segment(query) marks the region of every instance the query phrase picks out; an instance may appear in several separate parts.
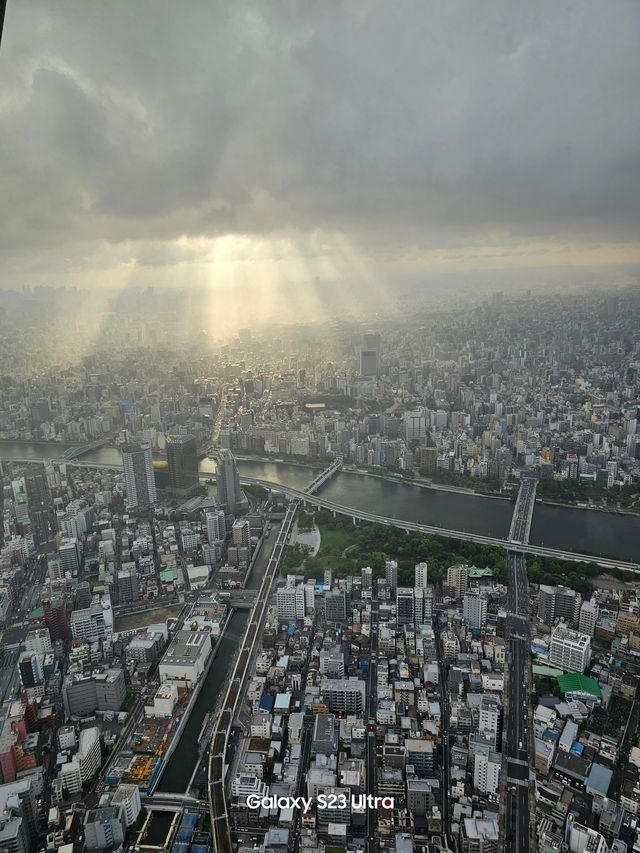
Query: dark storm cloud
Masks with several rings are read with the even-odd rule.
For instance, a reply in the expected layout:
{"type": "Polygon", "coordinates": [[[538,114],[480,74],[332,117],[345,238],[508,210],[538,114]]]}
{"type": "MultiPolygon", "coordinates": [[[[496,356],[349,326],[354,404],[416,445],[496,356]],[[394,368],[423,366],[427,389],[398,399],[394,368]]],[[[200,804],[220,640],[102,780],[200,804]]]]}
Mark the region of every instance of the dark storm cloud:
{"type": "Polygon", "coordinates": [[[95,241],[167,241],[184,234],[275,233],[289,229],[338,231],[365,245],[396,251],[406,240],[463,244],[497,227],[524,239],[558,233],[589,233],[609,240],[635,237],[640,215],[640,59],[640,7],[635,0],[447,2],[264,2],[79,2],[10,3],[0,61],[3,86],[0,94],[2,247],[11,256],[95,241]]]}

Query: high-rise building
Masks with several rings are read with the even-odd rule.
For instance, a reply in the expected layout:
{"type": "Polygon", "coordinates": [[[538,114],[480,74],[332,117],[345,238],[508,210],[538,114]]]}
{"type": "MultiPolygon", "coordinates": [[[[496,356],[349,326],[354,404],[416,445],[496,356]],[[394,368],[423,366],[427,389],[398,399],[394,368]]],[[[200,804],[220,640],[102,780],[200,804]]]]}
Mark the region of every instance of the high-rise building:
{"type": "Polygon", "coordinates": [[[56,529],[55,516],[46,474],[43,466],[38,466],[38,469],[31,470],[24,477],[28,514],[34,537],[34,543],[38,546],[50,540],[56,529]]]}
{"type": "Polygon", "coordinates": [[[399,627],[407,624],[414,624],[415,620],[414,597],[414,588],[397,588],[396,597],[396,605],[397,623],[399,627]]]}
{"type": "Polygon", "coordinates": [[[249,521],[245,519],[238,519],[233,523],[232,530],[232,543],[237,546],[250,546],[250,528],[249,521]]]}
{"type": "Polygon", "coordinates": [[[49,421],[51,416],[50,409],[49,399],[45,397],[38,399],[31,404],[30,409],[30,413],[32,426],[37,428],[42,424],[49,421]]]}
{"type": "Polygon", "coordinates": [[[549,662],[553,666],[573,672],[584,672],[590,660],[591,654],[591,636],[570,629],[561,623],[551,633],[550,651],[549,662]]]}
{"type": "Polygon", "coordinates": [[[380,371],[380,362],[381,346],[380,333],[370,332],[363,335],[362,346],[360,352],[360,376],[374,378],[378,376],[380,371]]]}
{"type": "Polygon", "coordinates": [[[426,562],[421,562],[415,565],[415,587],[426,589],[428,585],[428,567],[426,562]]]}
{"type": "Polygon", "coordinates": [[[217,483],[217,493],[219,503],[225,506],[228,512],[234,512],[243,499],[238,472],[234,458],[230,450],[223,448],[219,450],[217,457],[217,471],[216,475],[217,483]]]}
{"type": "Polygon", "coordinates": [[[414,621],[417,626],[425,623],[425,621],[430,621],[430,617],[426,620],[426,613],[425,609],[426,601],[425,589],[421,587],[415,587],[413,591],[414,593],[414,621]]]}
{"type": "Polygon", "coordinates": [[[43,601],[44,619],[46,626],[49,630],[52,641],[68,638],[69,633],[69,624],[66,607],[64,601],[57,599],[49,600],[47,599],[43,601]]]}
{"type": "Polygon", "coordinates": [[[398,581],[398,563],[393,560],[387,560],[385,566],[385,576],[388,587],[393,591],[397,589],[398,581]]]}
{"type": "Polygon", "coordinates": [[[77,539],[73,538],[68,538],[61,541],[58,552],[63,572],[73,575],[79,571],[81,560],[81,546],[77,539]]]}
{"type": "Polygon", "coordinates": [[[127,497],[127,508],[132,509],[147,509],[153,507],[157,498],[151,447],[147,445],[128,445],[123,448],[122,456],[127,497]]]}
{"type": "Polygon", "coordinates": [[[224,511],[216,510],[206,513],[207,538],[210,544],[224,541],[226,535],[225,518],[224,511]]]}
{"type": "Polygon", "coordinates": [[[306,611],[305,606],[305,589],[303,583],[296,586],[288,585],[277,590],[276,598],[277,602],[277,612],[279,620],[292,620],[303,619],[306,611]]]}
{"type": "Polygon", "coordinates": [[[459,598],[463,596],[466,590],[468,581],[468,566],[464,564],[458,564],[447,568],[447,586],[451,587],[456,598],[459,598]]]}
{"type": "Polygon", "coordinates": [[[582,601],[581,595],[573,589],[561,586],[550,586],[541,584],[539,588],[538,603],[538,616],[545,624],[549,624],[558,619],[577,625],[579,618],[582,601]]]}
{"type": "Polygon", "coordinates": [[[199,476],[197,446],[196,438],[192,435],[180,436],[182,435],[167,437],[166,446],[167,458],[169,469],[170,490],[179,495],[187,495],[194,491],[199,486],[199,476]]]}
{"type": "Polygon", "coordinates": [[[25,689],[42,683],[44,679],[43,661],[44,655],[35,652],[23,651],[19,659],[19,666],[18,666],[21,684],[25,689]]]}
{"type": "Polygon", "coordinates": [[[487,599],[476,590],[471,590],[465,593],[463,601],[463,617],[468,627],[482,629],[485,625],[487,613],[487,599]]]}
{"type": "Polygon", "coordinates": [[[496,794],[499,788],[501,757],[500,753],[491,750],[487,747],[478,746],[475,751],[474,762],[474,788],[482,794],[496,794]]]}
{"type": "Polygon", "coordinates": [[[497,748],[501,726],[501,705],[498,697],[491,694],[484,694],[479,706],[479,733],[490,739],[494,750],[497,748]]]}
{"type": "Polygon", "coordinates": [[[333,591],[327,591],[324,593],[325,607],[325,617],[327,621],[338,622],[344,622],[346,619],[346,594],[345,590],[338,589],[333,591]]]}
{"type": "Polygon", "coordinates": [[[581,604],[579,619],[579,632],[593,637],[599,614],[598,605],[589,601],[585,601],[581,604]]]}
{"type": "Polygon", "coordinates": [[[362,590],[371,590],[373,587],[373,572],[371,567],[362,567],[361,572],[362,590]]]}

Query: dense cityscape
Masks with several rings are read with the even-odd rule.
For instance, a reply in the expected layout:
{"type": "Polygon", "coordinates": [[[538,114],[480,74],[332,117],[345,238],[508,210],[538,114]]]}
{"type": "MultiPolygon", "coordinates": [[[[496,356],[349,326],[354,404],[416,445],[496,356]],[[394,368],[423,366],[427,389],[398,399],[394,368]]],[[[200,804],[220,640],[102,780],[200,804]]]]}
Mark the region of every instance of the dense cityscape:
{"type": "Polygon", "coordinates": [[[185,4],[152,0],[0,0],[0,853],[640,853],[640,4],[635,0],[306,0],[190,0],[185,4]]]}
{"type": "MultiPolygon", "coordinates": [[[[336,319],[323,325],[282,327],[277,343],[264,329],[239,328],[236,337],[194,348],[187,337],[163,338],[161,314],[132,319],[135,292],[117,298],[102,319],[110,332],[73,356],[60,340],[40,365],[14,345],[64,315],[70,292],[14,291],[3,319],[0,430],[2,489],[0,617],[3,623],[0,727],[0,849],[284,853],[499,851],[507,838],[517,851],[631,851],[640,847],[640,745],[639,741],[640,607],[637,591],[640,491],[640,301],[635,291],[511,297],[496,291],[468,310],[445,308],[371,328],[336,319]],[[588,548],[580,535],[560,549],[531,542],[537,512],[618,519],[633,541],[626,553],[588,548]],[[411,492],[412,516],[394,517],[394,504],[365,509],[332,498],[332,491],[353,478],[411,492]],[[440,503],[453,497],[483,513],[498,503],[508,522],[490,533],[465,522],[435,524],[420,494],[440,503]]],[[[147,292],[147,306],[163,302],[147,292]]]]}

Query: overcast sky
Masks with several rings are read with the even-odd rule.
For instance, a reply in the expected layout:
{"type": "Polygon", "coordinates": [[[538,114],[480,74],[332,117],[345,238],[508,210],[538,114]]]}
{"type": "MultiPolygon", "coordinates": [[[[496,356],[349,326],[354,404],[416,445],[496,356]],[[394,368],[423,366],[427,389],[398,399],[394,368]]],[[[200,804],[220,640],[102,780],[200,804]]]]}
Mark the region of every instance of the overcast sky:
{"type": "Polygon", "coordinates": [[[302,1],[148,2],[144,0],[9,0],[0,59],[0,285],[69,284],[88,286],[160,283],[230,285],[250,278],[266,288],[276,283],[375,275],[388,286],[397,275],[498,268],[524,269],[579,265],[594,266],[640,263],[640,3],[636,0],[472,0],[302,1]]]}

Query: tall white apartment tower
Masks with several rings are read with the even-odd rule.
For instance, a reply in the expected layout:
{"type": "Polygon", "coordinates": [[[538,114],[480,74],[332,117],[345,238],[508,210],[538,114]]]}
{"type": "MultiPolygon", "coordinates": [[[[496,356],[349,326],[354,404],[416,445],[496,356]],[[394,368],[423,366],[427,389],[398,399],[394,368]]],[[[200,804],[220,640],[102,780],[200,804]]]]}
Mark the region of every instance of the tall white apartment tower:
{"type": "Polygon", "coordinates": [[[425,589],[428,585],[428,567],[426,562],[421,562],[415,565],[415,587],[425,589]]]}
{"type": "Polygon", "coordinates": [[[224,540],[226,535],[225,518],[224,511],[218,510],[214,510],[206,514],[207,539],[210,544],[224,540]]]}
{"type": "Polygon", "coordinates": [[[123,448],[122,455],[128,508],[146,509],[154,506],[157,496],[154,474],[152,453],[148,444],[146,445],[128,445],[123,448]]]}

